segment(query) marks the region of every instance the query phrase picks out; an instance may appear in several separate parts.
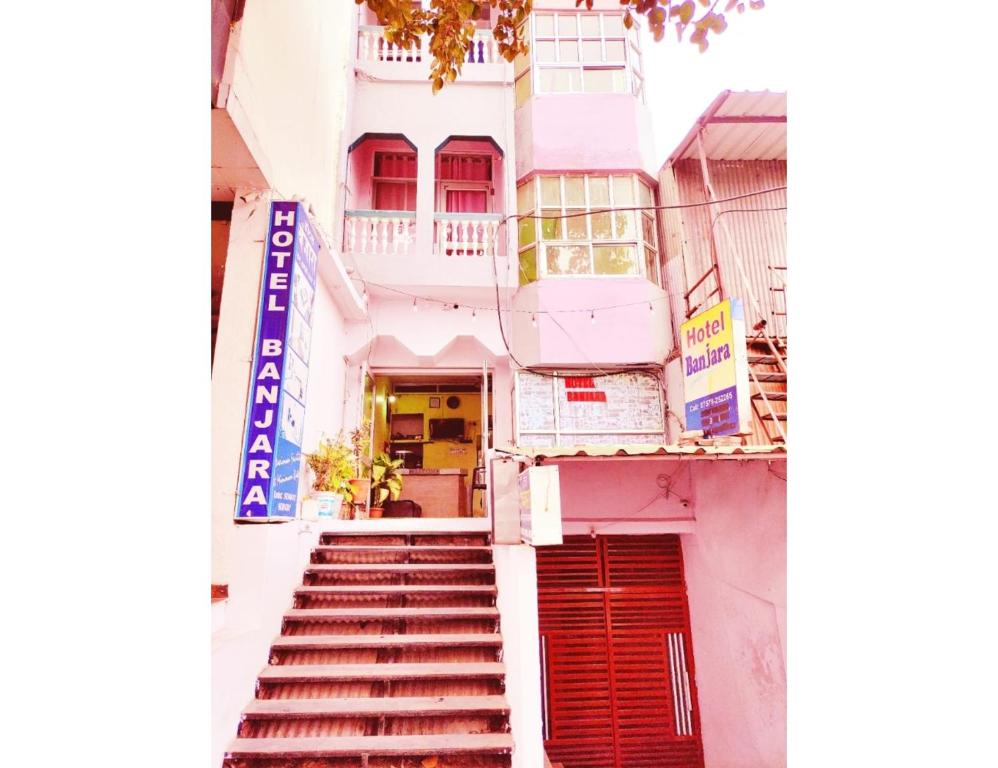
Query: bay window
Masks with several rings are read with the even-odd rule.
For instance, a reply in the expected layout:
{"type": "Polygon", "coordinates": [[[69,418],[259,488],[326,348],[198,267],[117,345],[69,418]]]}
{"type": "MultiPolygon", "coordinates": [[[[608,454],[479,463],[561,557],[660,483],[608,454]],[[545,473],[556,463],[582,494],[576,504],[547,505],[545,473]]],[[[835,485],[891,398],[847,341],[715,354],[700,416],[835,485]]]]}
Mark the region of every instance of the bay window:
{"type": "Polygon", "coordinates": [[[519,57],[514,62],[516,106],[520,106],[534,93],[630,93],[643,99],[640,51],[637,28],[626,30],[620,13],[535,12],[522,31],[530,45],[531,57],[519,57]]]}
{"type": "Polygon", "coordinates": [[[654,205],[650,187],[636,175],[589,175],[540,175],[518,186],[519,240],[520,283],[525,284],[543,277],[594,275],[643,276],[658,284],[658,257],[654,210],[618,210],[654,205]]]}

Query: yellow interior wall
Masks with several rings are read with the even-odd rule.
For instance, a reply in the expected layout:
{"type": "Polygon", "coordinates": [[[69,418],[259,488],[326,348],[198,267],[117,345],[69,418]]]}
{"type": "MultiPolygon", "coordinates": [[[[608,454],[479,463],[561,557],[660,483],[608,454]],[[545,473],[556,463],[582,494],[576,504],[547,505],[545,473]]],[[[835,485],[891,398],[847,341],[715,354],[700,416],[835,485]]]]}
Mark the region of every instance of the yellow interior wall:
{"type": "MultiPolygon", "coordinates": [[[[458,394],[462,404],[457,408],[452,410],[445,405],[448,394],[443,393],[438,395],[424,394],[399,394],[392,410],[397,414],[407,414],[420,413],[424,414],[423,433],[427,438],[429,434],[429,420],[441,418],[461,418],[465,420],[465,435],[473,440],[469,443],[459,443],[451,441],[435,441],[423,444],[423,467],[427,469],[462,468],[472,471],[477,464],[481,430],[481,396],[476,394],[458,394]],[[440,408],[430,408],[429,401],[431,397],[440,397],[440,408]],[[461,448],[464,453],[457,453],[461,448]]],[[[389,433],[386,425],[385,434],[389,433]]]]}
{"type": "Polygon", "coordinates": [[[375,405],[373,451],[375,455],[387,450],[388,431],[387,420],[387,397],[389,386],[389,379],[382,377],[375,377],[375,405]]]}

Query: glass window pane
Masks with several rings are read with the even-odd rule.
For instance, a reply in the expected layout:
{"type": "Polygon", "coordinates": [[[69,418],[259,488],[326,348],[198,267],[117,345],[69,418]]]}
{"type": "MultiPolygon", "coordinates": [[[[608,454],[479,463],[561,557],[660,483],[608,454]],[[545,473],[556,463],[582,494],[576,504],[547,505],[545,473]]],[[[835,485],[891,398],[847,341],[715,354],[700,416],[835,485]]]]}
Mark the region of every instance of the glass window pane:
{"type": "MultiPolygon", "coordinates": [[[[582,215],[575,215],[577,216],[566,217],[565,222],[567,233],[567,239],[574,240],[589,240],[586,219],[589,217],[582,215]]],[[[582,213],[582,210],[568,210],[567,213],[572,214],[582,213]]]]}
{"type": "Polygon", "coordinates": [[[535,17],[535,34],[538,36],[554,36],[554,22],[552,14],[537,14],[535,17]]]}
{"type": "Polygon", "coordinates": [[[592,175],[589,180],[590,204],[592,208],[609,206],[609,200],[608,181],[607,177],[594,177],[592,175]]]}
{"type": "Polygon", "coordinates": [[[543,240],[561,240],[561,221],[560,217],[555,217],[558,211],[548,209],[542,211],[541,228],[541,236],[543,240]]]}
{"type": "Polygon", "coordinates": [[[560,37],[572,37],[577,36],[577,15],[569,13],[563,13],[558,15],[558,31],[560,37]]]}
{"type": "Polygon", "coordinates": [[[520,248],[534,243],[536,239],[536,220],[532,218],[519,219],[519,238],[518,242],[520,248]]]}
{"type": "Polygon", "coordinates": [[[601,213],[599,214],[593,214],[590,216],[593,240],[607,240],[612,239],[611,213],[601,213]]]}
{"type": "Polygon", "coordinates": [[[624,61],[625,57],[624,41],[620,40],[606,40],[606,60],[609,62],[617,62],[624,61]]]}
{"type": "Polygon", "coordinates": [[[559,46],[560,62],[579,62],[579,53],[578,42],[575,40],[571,40],[567,41],[563,40],[559,42],[559,46]]]}
{"type": "Polygon", "coordinates": [[[541,201],[543,206],[553,205],[561,207],[561,198],[560,177],[556,176],[542,176],[540,181],[541,185],[541,201]]]}
{"type": "Polygon", "coordinates": [[[540,70],[541,82],[540,90],[545,93],[558,92],[575,92],[579,91],[579,71],[576,69],[564,69],[549,68],[540,70]]]}
{"type": "Polygon", "coordinates": [[[638,178],[638,185],[639,201],[642,206],[649,206],[653,205],[653,199],[650,187],[642,180],[638,178]]]}
{"type": "Polygon", "coordinates": [[[548,246],[546,250],[546,270],[548,275],[577,274],[591,274],[590,258],[588,246],[548,246]]]}
{"type": "Polygon", "coordinates": [[[584,90],[591,93],[626,92],[626,82],[625,71],[621,68],[616,69],[586,69],[584,75],[584,90]]]}
{"type": "Polygon", "coordinates": [[[588,63],[598,63],[602,62],[602,43],[598,40],[584,40],[582,43],[582,61],[588,63]]]}
{"type": "Polygon", "coordinates": [[[519,280],[520,286],[537,280],[536,248],[531,248],[520,253],[519,258],[520,269],[519,280]]]}
{"type": "Polygon", "coordinates": [[[633,212],[614,212],[614,219],[615,239],[631,240],[636,239],[636,231],[633,212]]]}
{"type": "Polygon", "coordinates": [[[645,276],[651,281],[657,284],[658,282],[658,274],[656,253],[649,248],[645,248],[645,276]]]}
{"type": "Polygon", "coordinates": [[[601,35],[598,15],[594,14],[580,15],[581,35],[588,37],[598,37],[601,35]]]}
{"type": "Polygon", "coordinates": [[[527,72],[516,81],[515,88],[515,102],[517,108],[521,106],[531,97],[531,75],[529,69],[527,72]]]}
{"type": "Polygon", "coordinates": [[[536,62],[543,63],[556,62],[555,49],[555,41],[551,40],[538,40],[534,47],[534,58],[536,62]]]}
{"type": "Polygon", "coordinates": [[[621,13],[603,14],[604,33],[607,37],[616,36],[623,37],[625,32],[621,13]]]}
{"type": "Polygon", "coordinates": [[[613,176],[614,207],[629,207],[634,205],[633,189],[632,182],[633,177],[629,176],[613,176]]]}
{"type": "Polygon", "coordinates": [[[657,248],[657,244],[655,238],[654,221],[652,217],[647,215],[642,214],[642,236],[645,242],[657,248]]]}
{"type": "Polygon", "coordinates": [[[566,206],[585,206],[584,177],[578,176],[570,176],[565,178],[565,186],[566,206]]]}
{"type": "Polygon", "coordinates": [[[522,214],[533,210],[535,203],[535,184],[533,178],[531,180],[517,187],[517,212],[522,214]]]}
{"type": "Polygon", "coordinates": [[[619,246],[594,246],[594,274],[625,275],[634,275],[639,274],[636,252],[634,246],[623,245],[619,246]]]}

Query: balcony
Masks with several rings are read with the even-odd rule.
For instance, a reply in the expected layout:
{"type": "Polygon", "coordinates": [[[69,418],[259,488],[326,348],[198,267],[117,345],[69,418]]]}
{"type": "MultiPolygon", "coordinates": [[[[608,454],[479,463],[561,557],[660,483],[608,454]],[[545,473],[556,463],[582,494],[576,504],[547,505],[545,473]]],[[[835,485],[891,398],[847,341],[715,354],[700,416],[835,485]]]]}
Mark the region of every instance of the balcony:
{"type": "Polygon", "coordinates": [[[488,257],[506,255],[504,238],[500,234],[501,214],[435,213],[434,217],[434,231],[435,253],[449,256],[467,256],[488,257]]]}
{"type": "Polygon", "coordinates": [[[345,214],[344,227],[344,251],[358,255],[369,256],[408,255],[416,237],[416,217],[413,211],[347,210],[345,214]]]}
{"type": "MultiPolygon", "coordinates": [[[[429,76],[432,57],[428,53],[428,38],[422,38],[420,47],[405,51],[384,38],[384,26],[361,25],[358,30],[356,58],[357,69],[379,78],[392,81],[419,81],[425,83],[429,76]]],[[[491,29],[478,29],[460,75],[462,81],[479,82],[511,82],[512,67],[501,57],[491,29]]]]}

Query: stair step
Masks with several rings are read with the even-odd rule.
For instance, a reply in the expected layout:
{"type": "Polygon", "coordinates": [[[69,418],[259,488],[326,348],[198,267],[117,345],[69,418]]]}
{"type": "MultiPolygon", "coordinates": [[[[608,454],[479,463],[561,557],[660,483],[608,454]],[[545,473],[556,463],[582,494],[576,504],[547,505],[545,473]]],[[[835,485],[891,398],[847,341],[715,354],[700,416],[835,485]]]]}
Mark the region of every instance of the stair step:
{"type": "Polygon", "coordinates": [[[370,698],[305,699],[288,699],[253,700],[243,712],[246,719],[285,719],[323,717],[338,717],[405,716],[412,717],[447,714],[507,714],[510,710],[506,697],[499,695],[473,696],[405,697],[370,698]]]}
{"type": "Polygon", "coordinates": [[[444,545],[429,546],[415,545],[356,545],[336,544],[334,545],[321,545],[314,548],[315,552],[386,553],[409,553],[420,554],[443,553],[464,553],[483,554],[491,552],[491,547],[486,546],[444,545]]]}
{"type": "Polygon", "coordinates": [[[391,635],[312,635],[280,636],[273,641],[272,650],[323,650],[327,649],[396,648],[483,646],[502,646],[502,634],[494,633],[467,633],[465,634],[413,634],[391,635]]]}
{"type": "Polygon", "coordinates": [[[227,759],[258,757],[316,758],[367,755],[391,756],[452,755],[481,753],[496,754],[509,754],[512,750],[513,743],[511,734],[451,734],[362,736],[310,738],[240,738],[231,742],[226,753],[227,759]]]}
{"type": "Polygon", "coordinates": [[[781,371],[780,372],[772,371],[767,371],[765,372],[755,372],[755,379],[761,382],[776,382],[783,383],[787,382],[787,374],[781,371]]]}
{"type": "MultiPolygon", "coordinates": [[[[779,401],[783,402],[787,401],[787,392],[765,392],[765,398],[770,401],[779,401]]],[[[751,396],[753,400],[762,400],[763,396],[761,392],[756,392],[751,396]]]]}
{"type": "Polygon", "coordinates": [[[394,680],[448,679],[475,678],[503,678],[505,674],[504,664],[500,662],[453,662],[449,663],[386,663],[364,664],[294,665],[271,665],[263,669],[259,675],[259,681],[263,683],[291,682],[371,681],[394,680]]]}
{"type": "Polygon", "coordinates": [[[494,571],[494,563],[373,563],[337,564],[310,564],[306,567],[305,572],[337,572],[341,573],[356,572],[376,572],[399,573],[464,571],[494,571]]]}
{"type": "Polygon", "coordinates": [[[317,608],[291,609],[285,612],[284,621],[333,620],[367,620],[424,619],[446,618],[453,619],[499,619],[498,609],[494,607],[443,607],[395,608],[317,608]]]}
{"type": "Polygon", "coordinates": [[[495,595],[497,591],[496,585],[378,585],[323,586],[303,586],[295,589],[295,594],[340,596],[349,595],[383,595],[450,594],[459,595],[470,594],[495,595]]]}
{"type": "MultiPolygon", "coordinates": [[[[768,421],[774,421],[774,415],[767,413],[759,417],[763,420],[768,421]]],[[[778,413],[775,414],[776,420],[783,421],[787,421],[787,414],[778,413]]]]}
{"type": "Polygon", "coordinates": [[[779,365],[776,357],[772,355],[748,355],[748,363],[751,365],[779,365]]]}

